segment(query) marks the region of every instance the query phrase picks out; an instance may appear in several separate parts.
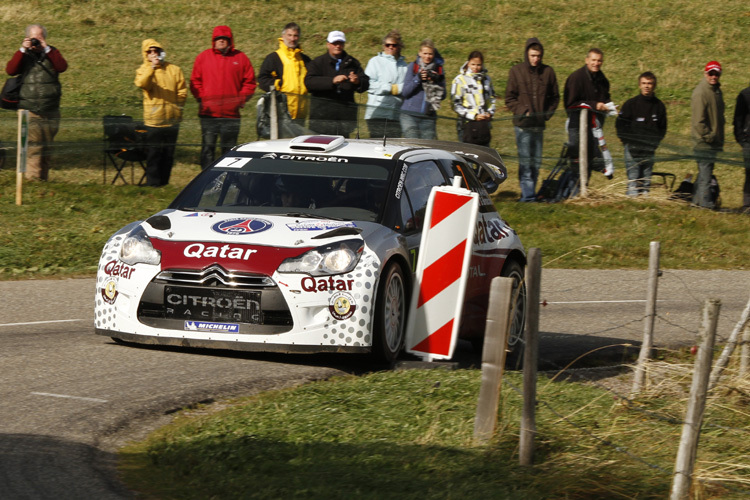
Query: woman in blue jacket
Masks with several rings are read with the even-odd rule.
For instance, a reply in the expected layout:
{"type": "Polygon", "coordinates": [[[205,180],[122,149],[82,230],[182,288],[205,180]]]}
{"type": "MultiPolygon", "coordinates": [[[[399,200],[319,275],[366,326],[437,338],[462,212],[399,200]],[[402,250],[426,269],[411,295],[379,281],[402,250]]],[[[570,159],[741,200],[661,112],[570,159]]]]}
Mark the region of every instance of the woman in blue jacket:
{"type": "Polygon", "coordinates": [[[402,100],[401,96],[405,77],[408,65],[401,54],[403,46],[400,34],[397,30],[392,30],[383,38],[383,51],[369,60],[365,72],[370,81],[365,119],[371,136],[376,138],[389,137],[401,137],[401,129],[399,117],[402,100]]]}
{"type": "Polygon", "coordinates": [[[402,94],[404,101],[401,108],[400,122],[403,136],[407,138],[437,139],[436,128],[437,112],[446,94],[443,60],[431,39],[424,39],[421,44],[419,52],[415,62],[409,65],[403,87],[402,94]]]}

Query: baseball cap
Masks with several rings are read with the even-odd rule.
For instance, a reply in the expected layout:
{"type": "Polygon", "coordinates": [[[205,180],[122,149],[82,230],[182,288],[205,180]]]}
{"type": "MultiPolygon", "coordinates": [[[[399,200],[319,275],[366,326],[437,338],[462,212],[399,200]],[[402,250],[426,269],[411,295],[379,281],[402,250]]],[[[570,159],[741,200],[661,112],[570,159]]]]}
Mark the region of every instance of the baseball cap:
{"type": "Polygon", "coordinates": [[[711,61],[706,64],[706,65],[704,69],[705,72],[713,71],[717,71],[721,74],[722,70],[720,63],[716,61],[711,61]]]}
{"type": "Polygon", "coordinates": [[[345,34],[341,31],[332,31],[328,34],[327,41],[329,43],[342,42],[346,42],[345,34]]]}

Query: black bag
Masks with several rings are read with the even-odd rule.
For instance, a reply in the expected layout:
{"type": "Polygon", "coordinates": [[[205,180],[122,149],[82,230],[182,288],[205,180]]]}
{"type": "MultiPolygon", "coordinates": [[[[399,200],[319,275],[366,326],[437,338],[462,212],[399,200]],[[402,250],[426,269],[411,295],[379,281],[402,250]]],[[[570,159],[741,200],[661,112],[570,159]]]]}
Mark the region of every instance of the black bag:
{"type": "Polygon", "coordinates": [[[0,93],[0,107],[4,109],[17,110],[20,99],[20,92],[23,81],[23,75],[17,75],[7,79],[0,93]]]}
{"type": "Polygon", "coordinates": [[[478,121],[475,120],[471,121],[465,121],[463,128],[463,142],[480,145],[487,145],[491,140],[491,122],[488,120],[478,121]]]}

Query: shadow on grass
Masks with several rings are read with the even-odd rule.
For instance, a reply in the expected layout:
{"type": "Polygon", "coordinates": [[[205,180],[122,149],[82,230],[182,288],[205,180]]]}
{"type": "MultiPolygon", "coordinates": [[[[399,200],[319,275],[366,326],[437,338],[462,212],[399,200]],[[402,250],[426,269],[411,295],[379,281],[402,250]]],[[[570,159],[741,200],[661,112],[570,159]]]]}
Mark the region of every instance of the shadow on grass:
{"type": "Polygon", "coordinates": [[[514,445],[510,443],[502,450],[495,448],[453,448],[436,446],[404,445],[382,442],[342,443],[312,442],[288,442],[253,436],[227,436],[191,439],[187,442],[160,442],[150,447],[146,453],[122,453],[121,471],[130,486],[161,498],[347,498],[370,499],[399,498],[521,499],[558,497],[573,498],[608,498],[617,490],[655,492],[653,479],[640,478],[652,484],[639,484],[640,479],[623,475],[619,478],[610,477],[617,471],[573,471],[564,467],[544,472],[518,467],[512,454],[514,445]]]}

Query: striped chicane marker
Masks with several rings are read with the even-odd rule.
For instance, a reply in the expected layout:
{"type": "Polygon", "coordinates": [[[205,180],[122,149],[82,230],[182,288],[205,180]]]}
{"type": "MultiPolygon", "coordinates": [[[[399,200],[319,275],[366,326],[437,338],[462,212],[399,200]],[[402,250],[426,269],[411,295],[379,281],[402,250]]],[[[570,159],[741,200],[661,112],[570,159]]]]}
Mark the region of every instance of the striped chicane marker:
{"type": "Polygon", "coordinates": [[[406,335],[406,351],[419,356],[428,361],[451,358],[455,347],[466,285],[467,272],[470,260],[478,206],[478,194],[458,187],[452,186],[434,187],[428,201],[416,269],[416,283],[412,297],[406,335]]]}

